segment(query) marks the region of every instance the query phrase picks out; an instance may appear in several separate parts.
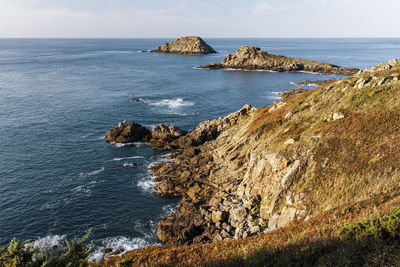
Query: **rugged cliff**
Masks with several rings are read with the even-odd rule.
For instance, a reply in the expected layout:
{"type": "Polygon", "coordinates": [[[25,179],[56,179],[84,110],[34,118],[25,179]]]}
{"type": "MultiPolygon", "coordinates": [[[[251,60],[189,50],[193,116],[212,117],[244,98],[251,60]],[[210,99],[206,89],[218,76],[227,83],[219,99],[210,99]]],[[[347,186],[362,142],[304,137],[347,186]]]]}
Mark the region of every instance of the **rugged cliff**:
{"type": "Polygon", "coordinates": [[[216,53],[216,51],[210,46],[201,38],[196,36],[186,36],[188,37],[183,37],[176,40],[170,43],[165,43],[159,47],[151,51],[152,52],[176,53],[179,54],[201,54],[216,53]]]}
{"type": "Polygon", "coordinates": [[[400,61],[393,60],[375,68],[284,100],[271,106],[256,109],[246,105],[239,111],[224,118],[203,122],[190,133],[173,141],[176,147],[182,147],[182,151],[174,153],[171,157],[173,161],[154,166],[153,170],[158,184],[155,189],[162,195],[178,195],[183,198],[176,211],[161,221],[158,230],[158,239],[167,244],[177,244],[236,239],[285,226],[293,220],[309,218],[322,211],[344,204],[362,200],[398,188],[400,180],[400,105],[398,101],[400,97],[400,61]]]}
{"type": "Polygon", "coordinates": [[[355,75],[360,70],[353,68],[347,68],[321,62],[317,61],[298,59],[277,55],[273,55],[261,50],[256,47],[243,46],[233,54],[230,54],[222,60],[221,64],[214,63],[206,66],[199,66],[199,68],[219,69],[221,68],[255,70],[266,70],[282,72],[285,71],[303,71],[323,73],[331,73],[347,75],[355,75]]]}

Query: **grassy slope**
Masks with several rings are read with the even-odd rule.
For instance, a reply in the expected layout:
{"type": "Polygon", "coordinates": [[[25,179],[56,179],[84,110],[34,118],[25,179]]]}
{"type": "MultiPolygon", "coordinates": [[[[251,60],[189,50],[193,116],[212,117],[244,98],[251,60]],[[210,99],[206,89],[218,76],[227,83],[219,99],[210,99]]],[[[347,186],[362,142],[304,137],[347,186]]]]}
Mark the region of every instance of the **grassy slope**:
{"type": "Polygon", "coordinates": [[[289,158],[295,155],[306,155],[307,166],[289,188],[293,192],[306,192],[307,199],[303,201],[316,216],[306,222],[293,223],[287,227],[274,231],[245,239],[177,247],[150,247],[129,252],[120,257],[115,257],[107,260],[106,265],[115,266],[117,262],[126,261],[127,266],[136,266],[141,264],[202,265],[242,265],[248,263],[263,265],[265,260],[270,265],[314,264],[327,265],[353,264],[390,265],[399,264],[399,242],[392,240],[376,240],[372,242],[358,241],[346,242],[339,240],[337,226],[356,221],[367,216],[376,216],[380,214],[387,214],[391,207],[400,205],[399,175],[400,157],[400,83],[398,79],[400,75],[400,64],[391,69],[364,73],[335,82],[287,99],[285,105],[271,112],[269,107],[259,109],[245,135],[259,135],[259,150],[268,153],[278,151],[289,158]],[[342,113],[346,118],[334,121],[331,116],[335,113],[342,113]],[[296,143],[286,146],[285,141],[290,138],[294,139],[296,143]],[[285,118],[289,111],[292,115],[289,119],[285,118]],[[351,206],[345,203],[356,203],[351,206]]]}

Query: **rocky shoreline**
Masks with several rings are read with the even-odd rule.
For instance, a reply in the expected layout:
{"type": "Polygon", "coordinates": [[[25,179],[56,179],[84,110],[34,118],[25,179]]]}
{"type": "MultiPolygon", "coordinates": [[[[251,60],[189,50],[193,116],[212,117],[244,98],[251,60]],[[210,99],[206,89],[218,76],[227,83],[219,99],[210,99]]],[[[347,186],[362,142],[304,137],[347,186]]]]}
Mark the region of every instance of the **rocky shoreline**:
{"type": "Polygon", "coordinates": [[[214,63],[203,66],[198,66],[198,68],[211,69],[228,69],[251,70],[266,70],[280,72],[291,72],[302,71],[318,73],[329,73],[345,75],[355,75],[360,69],[342,67],[317,61],[299,59],[286,57],[284,56],[270,54],[257,47],[242,46],[240,49],[224,58],[221,63],[214,63]]]}
{"type": "Polygon", "coordinates": [[[179,54],[201,54],[218,53],[201,38],[196,36],[188,36],[186,37],[179,38],[174,41],[169,43],[165,43],[150,52],[174,53],[179,54]]]}
{"type": "MultiPolygon", "coordinates": [[[[174,126],[158,125],[152,132],[143,130],[134,123],[122,122],[107,135],[107,142],[122,140],[130,142],[133,138],[123,137],[126,133],[134,134],[136,127],[138,133],[145,133],[138,139],[162,149],[175,150],[170,157],[171,161],[159,163],[151,168],[157,183],[155,191],[164,196],[178,196],[182,198],[175,212],[160,221],[156,235],[162,243],[169,245],[189,244],[242,238],[283,227],[296,220],[307,220],[322,210],[344,204],[357,199],[365,199],[375,192],[385,192],[397,184],[391,177],[398,177],[398,170],[392,168],[386,173],[379,173],[379,166],[386,166],[387,159],[371,162],[369,155],[373,154],[379,144],[370,141],[380,137],[378,129],[383,123],[393,127],[397,123],[396,110],[390,111],[392,102],[382,104],[379,95],[398,94],[400,61],[393,60],[374,68],[305,92],[297,90],[283,96],[284,100],[270,106],[257,109],[248,105],[225,117],[202,122],[191,132],[187,133],[174,126]],[[349,160],[355,151],[368,148],[365,158],[355,158],[361,163],[356,165],[349,160]],[[359,184],[368,179],[375,181],[377,177],[385,183],[370,183],[361,191],[359,184]],[[362,106],[360,101],[373,101],[379,109],[371,113],[370,105],[362,106]],[[361,147],[355,149],[353,141],[357,137],[361,147]],[[372,89],[375,93],[371,99],[362,94],[369,95],[372,89]],[[348,177],[353,177],[353,184],[348,185],[348,177]]],[[[392,129],[393,133],[397,136],[398,130],[392,129]]]]}

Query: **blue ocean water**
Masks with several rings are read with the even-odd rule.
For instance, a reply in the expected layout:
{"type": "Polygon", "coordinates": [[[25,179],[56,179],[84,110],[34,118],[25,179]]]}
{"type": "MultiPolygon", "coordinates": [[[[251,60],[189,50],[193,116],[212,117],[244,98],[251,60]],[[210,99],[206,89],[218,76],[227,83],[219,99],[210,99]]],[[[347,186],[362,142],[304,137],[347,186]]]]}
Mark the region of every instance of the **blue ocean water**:
{"type": "Polygon", "coordinates": [[[158,221],[174,209],[179,200],[157,196],[152,190],[150,165],[165,158],[166,153],[140,143],[121,146],[105,144],[104,134],[122,120],[134,121],[150,128],[159,123],[174,124],[189,131],[202,120],[216,118],[237,110],[247,103],[259,107],[278,101],[277,92],[295,88],[291,83],[303,80],[320,80],[341,77],[337,75],[319,75],[307,73],[278,73],[253,71],[199,70],[195,66],[218,62],[227,54],[233,52],[243,45],[257,46],[274,54],[324,61],[335,64],[363,69],[400,56],[400,39],[207,39],[206,41],[217,50],[218,54],[199,56],[164,54],[139,52],[155,48],[167,39],[0,39],[0,134],[2,138],[0,153],[0,246],[5,246],[11,238],[28,239],[39,242],[45,247],[60,245],[63,239],[82,236],[89,228],[94,228],[91,241],[97,248],[93,257],[100,255],[99,251],[106,247],[131,249],[157,243],[156,230],[158,221]],[[134,97],[142,98],[141,102],[130,101],[134,97]]]}

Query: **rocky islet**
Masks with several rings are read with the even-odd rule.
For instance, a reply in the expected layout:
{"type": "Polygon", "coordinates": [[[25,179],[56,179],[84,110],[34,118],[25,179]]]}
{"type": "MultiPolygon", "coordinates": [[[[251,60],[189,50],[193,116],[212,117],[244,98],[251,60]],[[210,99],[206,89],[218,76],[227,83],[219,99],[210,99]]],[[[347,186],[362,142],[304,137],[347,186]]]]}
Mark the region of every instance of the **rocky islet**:
{"type": "Polygon", "coordinates": [[[229,55],[222,59],[221,63],[214,63],[203,66],[198,66],[198,68],[213,69],[224,69],[259,70],[264,70],[280,72],[291,72],[302,71],[320,73],[330,73],[346,75],[355,75],[360,69],[342,67],[318,61],[299,59],[282,56],[278,55],[274,55],[262,50],[257,47],[243,46],[234,53],[229,55]]]}
{"type": "Polygon", "coordinates": [[[201,54],[218,53],[201,38],[197,36],[187,36],[185,37],[179,38],[172,42],[163,44],[159,47],[150,51],[153,52],[171,53],[182,54],[201,54]]]}

